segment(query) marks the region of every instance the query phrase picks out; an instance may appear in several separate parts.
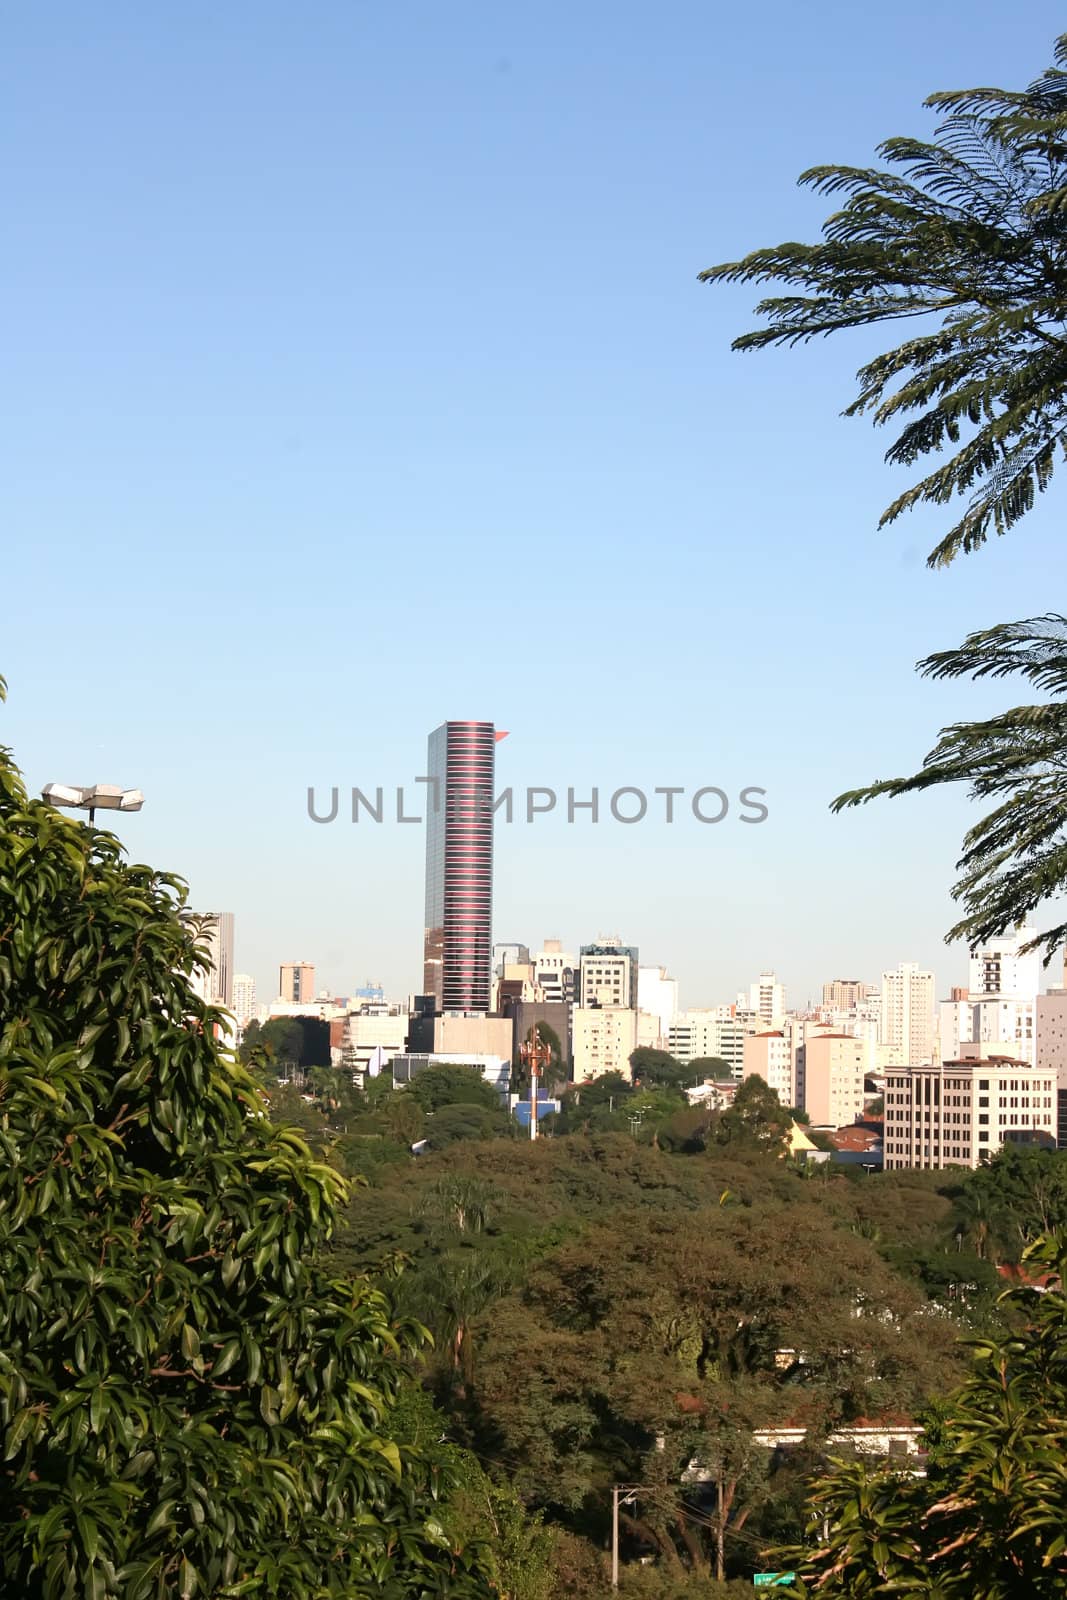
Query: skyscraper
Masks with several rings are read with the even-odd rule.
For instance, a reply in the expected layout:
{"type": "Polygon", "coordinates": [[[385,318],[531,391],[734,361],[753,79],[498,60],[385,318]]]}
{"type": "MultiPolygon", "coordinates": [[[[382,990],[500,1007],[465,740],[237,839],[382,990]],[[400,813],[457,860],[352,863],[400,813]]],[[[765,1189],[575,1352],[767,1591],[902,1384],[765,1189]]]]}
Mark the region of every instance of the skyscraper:
{"type": "Polygon", "coordinates": [[[196,972],[191,984],[206,1002],[231,1008],[234,958],[234,914],[229,912],[196,913],[201,929],[197,943],[208,951],[208,962],[206,969],[196,972]]]}
{"type": "Polygon", "coordinates": [[[492,953],[492,864],[494,779],[496,734],[492,722],[448,721],[432,732],[428,739],[427,774],[431,781],[427,800],[424,956],[424,993],[434,996],[438,1011],[488,1012],[490,1005],[492,953]]]}

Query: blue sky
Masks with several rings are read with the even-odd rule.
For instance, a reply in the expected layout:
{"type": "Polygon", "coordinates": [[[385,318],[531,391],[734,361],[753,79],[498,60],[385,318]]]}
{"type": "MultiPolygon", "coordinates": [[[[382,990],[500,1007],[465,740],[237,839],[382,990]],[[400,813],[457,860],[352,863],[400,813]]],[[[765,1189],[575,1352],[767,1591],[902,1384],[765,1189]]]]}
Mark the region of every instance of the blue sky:
{"type": "Polygon", "coordinates": [[[901,485],[873,429],[841,418],[867,336],[788,353],[732,356],[729,339],[751,323],[752,291],[699,286],[699,269],[787,237],[813,237],[827,208],[793,181],[815,161],[869,161],[878,138],[933,126],[920,101],[933,89],[1029,79],[1046,65],[1060,20],[1051,5],[995,4],[720,8],[693,3],[560,5],[189,4],[8,7],[0,77],[0,134],[7,150],[0,668],[11,686],[0,727],[35,789],[49,779],[140,784],[148,803],[121,826],[133,855],[183,873],[197,905],[235,911],[239,962],[270,997],[279,960],[309,958],[336,992],[374,975],[399,995],[420,981],[422,830],[307,821],[305,789],[403,783],[423,769],[426,733],[445,717],[486,717],[511,730],[498,770],[513,785],[766,787],[771,816],[762,827],[514,825],[497,830],[497,938],[619,934],[680,977],[685,1004],[714,1003],[772,964],[798,1001],[833,974],[871,977],[902,958],[933,964],[942,991],[962,979],[962,955],[941,946],[966,803],[946,794],[831,819],[826,801],[842,788],[912,767],[944,722],[993,709],[1013,691],[919,683],[912,662],[975,627],[1062,605],[1057,487],[1020,531],[941,575],[922,565],[945,520],[923,514],[877,535],[877,515],[901,485]]]}

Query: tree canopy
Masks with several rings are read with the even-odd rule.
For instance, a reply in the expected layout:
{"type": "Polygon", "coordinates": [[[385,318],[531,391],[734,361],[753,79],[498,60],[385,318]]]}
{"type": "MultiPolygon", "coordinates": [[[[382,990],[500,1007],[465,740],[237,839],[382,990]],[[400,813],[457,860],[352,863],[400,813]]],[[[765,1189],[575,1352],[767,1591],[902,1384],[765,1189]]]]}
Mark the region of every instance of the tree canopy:
{"type": "Polygon", "coordinates": [[[437,1513],[429,1464],[416,1447],[393,1438],[389,1419],[421,1337],[418,1326],[393,1314],[385,1289],[361,1274],[339,1277],[321,1258],[347,1187],[335,1170],[314,1161],[298,1135],[269,1123],[253,1079],[215,1041],[222,1014],[199,1000],[189,976],[204,959],[186,917],[181,880],[123,860],[118,840],[29,799],[17,771],[0,751],[0,1424],[0,1562],[9,1592],[23,1597],[134,1600],[252,1593],[287,1600],[333,1596],[488,1595],[489,1580],[476,1539],[461,1549],[448,1538],[437,1513]]]}
{"type": "Polygon", "coordinates": [[[846,197],[824,225],[822,243],[767,247],[700,273],[702,281],[782,284],[786,292],[758,304],[765,325],[736,339],[735,350],[798,342],[868,324],[918,319],[917,332],[860,368],[858,394],[845,413],[900,427],[886,460],[909,467],[932,454],[941,462],[892,501],[881,517],[882,526],[923,501],[941,506],[964,496],[964,513],[929,555],[929,565],[941,566],[1015,526],[1048,485],[1067,432],[1067,41],[1065,34],[1055,44],[1055,64],[1030,86],[1017,90],[985,88],[935,93],[925,102],[941,116],[933,138],[890,137],[877,150],[885,167],[817,166],[799,178],[820,194],[846,197]]]}
{"type": "Polygon", "coordinates": [[[1046,1600],[1062,1595],[1067,1584],[1067,1539],[1062,1512],[1067,1499],[1067,1302],[1063,1289],[1067,1246],[1061,1234],[1037,1240],[1026,1258],[1035,1274],[1052,1273],[1054,1283],[1043,1293],[1023,1285],[1004,1296],[1015,1320],[1003,1336],[972,1340],[974,1370],[961,1387],[932,1411],[925,1422],[930,1451],[926,1477],[858,1463],[843,1465],[814,1485],[810,1542],[784,1554],[819,1595],[861,1600],[892,1593],[936,1596],[940,1600],[1008,1600],[1024,1595],[1046,1600]]]}

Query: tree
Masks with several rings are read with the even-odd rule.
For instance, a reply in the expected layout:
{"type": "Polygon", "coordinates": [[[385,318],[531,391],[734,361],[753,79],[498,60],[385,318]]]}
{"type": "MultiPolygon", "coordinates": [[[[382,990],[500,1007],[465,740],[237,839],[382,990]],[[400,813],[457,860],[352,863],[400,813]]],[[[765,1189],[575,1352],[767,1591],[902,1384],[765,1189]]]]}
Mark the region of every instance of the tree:
{"type": "Polygon", "coordinates": [[[744,1080],[737,1089],[732,1103],[719,1117],[715,1130],[716,1143],[748,1145],[770,1154],[782,1154],[786,1150],[791,1123],[788,1110],[782,1106],[776,1091],[760,1076],[753,1074],[744,1080]]]}
{"type": "MultiPolygon", "coordinates": [[[[966,913],[946,934],[947,941],[963,937],[972,946],[1026,921],[1032,910],[1067,885],[1067,791],[1062,780],[1067,739],[1067,617],[1051,614],[972,633],[958,649],[936,652],[919,663],[918,671],[934,679],[1020,676],[1038,691],[1055,696],[1050,702],[1017,706],[984,721],[947,726],[915,775],[880,781],[837,797],[833,810],[859,806],[881,796],[898,796],[949,783],[965,783],[972,799],[994,801],[993,808],[967,831],[953,894],[966,913]]],[[[1066,918],[1035,938],[1027,948],[1041,945],[1049,959],[1067,936],[1066,918]]]]}
{"type": "Polygon", "coordinates": [[[485,1082],[477,1067],[446,1064],[430,1066],[414,1076],[405,1090],[428,1113],[436,1112],[442,1107],[462,1104],[483,1107],[488,1110],[499,1110],[501,1098],[492,1085],[485,1082]]]}
{"type": "Polygon", "coordinates": [[[1013,1328],[1001,1338],[973,1340],[974,1369],[968,1380],[929,1419],[930,1459],[926,1478],[855,1464],[841,1466],[813,1486],[810,1544],[782,1554],[828,1600],[838,1596],[861,1600],[891,1592],[935,1596],[941,1600],[1013,1600],[1022,1594],[1043,1600],[1062,1595],[1067,1584],[1067,1537],[1063,1530],[1063,1507],[1067,1499],[1067,1304],[1062,1285],[1067,1269],[1067,1246],[1062,1236],[1048,1235],[1027,1254],[1032,1267],[1055,1273],[1055,1286],[1040,1294],[1028,1288],[1012,1290],[1003,1298],[1016,1314],[1013,1328]]]}
{"type": "Polygon", "coordinates": [[[347,1186],[333,1169],[314,1162],[299,1137],[268,1122],[254,1080],[215,1041],[220,1012],[204,1004],[189,979],[206,957],[189,925],[181,880],[123,860],[118,840],[31,800],[5,753],[0,756],[0,1353],[0,1562],[9,1592],[33,1600],[70,1595],[126,1600],[248,1593],[285,1600],[323,1600],[330,1595],[488,1595],[488,1577],[477,1545],[453,1549],[435,1512],[428,1467],[417,1450],[392,1438],[389,1416],[420,1330],[394,1316],[385,1292],[365,1278],[334,1279],[320,1258],[347,1186]]]}
{"type": "MultiPolygon", "coordinates": [[[[1055,42],[1055,66],[1024,90],[978,89],[934,94],[926,103],[943,115],[931,142],[894,137],[878,151],[891,170],[822,165],[800,177],[820,193],[846,195],[844,206],[827,220],[820,245],[786,243],[707,270],[703,280],[780,283],[790,291],[757,307],[768,323],[734,341],[737,350],[801,342],[842,329],[917,317],[935,323],[860,368],[858,394],[846,414],[872,413],[875,423],[903,424],[886,458],[907,467],[932,454],[941,458],[937,467],[894,500],[881,517],[884,526],[913,505],[968,497],[963,515],[933,550],[928,563],[941,566],[1015,526],[1047,486],[1067,433],[1067,33],[1055,42]]],[[[916,776],[882,781],[838,797],[835,809],[948,782],[964,782],[976,797],[998,802],[966,836],[955,895],[967,913],[946,936],[975,942],[1006,931],[1067,882],[1067,811],[1060,777],[1067,726],[1067,622],[1050,615],[974,633],[959,648],[926,657],[919,669],[934,677],[1022,675],[1061,698],[1058,703],[1017,708],[987,721],[948,727],[916,776]]],[[[1047,955],[1065,937],[1067,922],[1042,935],[1047,955]]]]}
{"type": "Polygon", "coordinates": [[[956,495],[970,496],[964,514],[928,557],[936,567],[1012,528],[1046,487],[1067,434],[1067,83],[1067,33],[1055,44],[1055,65],[1026,90],[980,89],[935,93],[925,103],[943,115],[931,142],[909,137],[886,139],[877,152],[892,170],[832,165],[808,169],[799,180],[821,194],[847,196],[843,207],[825,222],[821,244],[786,243],[701,272],[704,282],[780,283],[789,291],[756,307],[768,324],[735,340],[736,350],[802,342],[843,329],[919,317],[924,330],[860,368],[858,394],[845,414],[872,413],[876,424],[906,420],[886,459],[909,466],[929,454],[949,457],[890,504],[882,518],[883,526],[918,503],[946,504],[956,495]]]}
{"type": "Polygon", "coordinates": [[[693,1082],[692,1068],[684,1067],[669,1052],[651,1047],[641,1046],[632,1052],[629,1059],[632,1080],[635,1084],[676,1088],[693,1082]]]}
{"type": "Polygon", "coordinates": [[[701,1082],[710,1079],[722,1081],[731,1079],[734,1074],[732,1066],[726,1061],[719,1057],[698,1057],[690,1061],[686,1070],[701,1082]]]}
{"type": "Polygon", "coordinates": [[[444,1106],[434,1113],[427,1125],[427,1144],[431,1150],[440,1150],[455,1142],[463,1140],[484,1140],[504,1131],[503,1115],[499,1108],[492,1110],[481,1104],[462,1102],[444,1106]]]}

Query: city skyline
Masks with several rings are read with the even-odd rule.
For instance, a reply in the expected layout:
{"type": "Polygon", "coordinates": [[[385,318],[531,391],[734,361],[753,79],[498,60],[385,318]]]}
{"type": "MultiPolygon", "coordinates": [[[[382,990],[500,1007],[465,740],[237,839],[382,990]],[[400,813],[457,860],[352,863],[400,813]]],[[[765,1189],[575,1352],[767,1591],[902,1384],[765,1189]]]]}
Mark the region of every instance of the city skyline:
{"type": "Polygon", "coordinates": [[[395,994],[417,989],[423,839],[415,826],[314,825],[306,815],[307,787],[409,783],[422,766],[424,729],[467,707],[509,729],[508,782],[611,793],[621,786],[765,787],[771,814],[762,826],[538,822],[498,828],[495,922],[502,937],[560,936],[572,950],[607,926],[670,967],[691,1002],[729,998],[769,961],[794,995],[812,994],[835,970],[870,980],[901,959],[962,983],[967,959],[943,952],[961,836],[978,813],[957,794],[930,795],[831,818],[834,794],[915,766],[942,726],[1001,709],[1002,685],[919,682],[914,660],[1002,617],[1030,615],[1059,559],[1056,504],[1037,504],[1023,528],[938,575],[921,564],[942,519],[925,511],[878,535],[877,516],[904,478],[883,462],[884,438],[841,415],[869,336],[746,360],[728,347],[750,320],[753,292],[698,284],[700,269],[774,237],[813,237],[828,205],[794,185],[803,166],[834,158],[867,164],[884,136],[932,129],[921,100],[937,87],[1027,78],[1050,44],[1047,7],[1017,6],[1010,30],[989,0],[958,18],[910,3],[889,18],[858,10],[845,29],[814,26],[786,5],[721,18],[690,2],[663,20],[632,4],[518,14],[369,10],[325,1],[314,26],[277,8],[213,18],[194,47],[184,17],[155,8],[14,14],[0,124],[21,158],[10,179],[12,319],[4,501],[10,590],[32,593],[48,549],[49,649],[30,607],[7,617],[0,666],[11,686],[0,727],[31,784],[102,780],[143,789],[145,810],[115,823],[132,855],[187,878],[191,904],[233,907],[241,927],[241,965],[267,994],[279,963],[306,951],[331,989],[371,971],[395,994]],[[115,647],[87,699],[79,693],[86,614],[115,647]],[[49,117],[40,117],[41,74],[57,88],[49,117]],[[415,264],[425,238],[435,240],[433,272],[415,264]],[[761,132],[737,149],[758,103],[761,132]],[[256,618],[255,650],[236,621],[256,618]]]}

